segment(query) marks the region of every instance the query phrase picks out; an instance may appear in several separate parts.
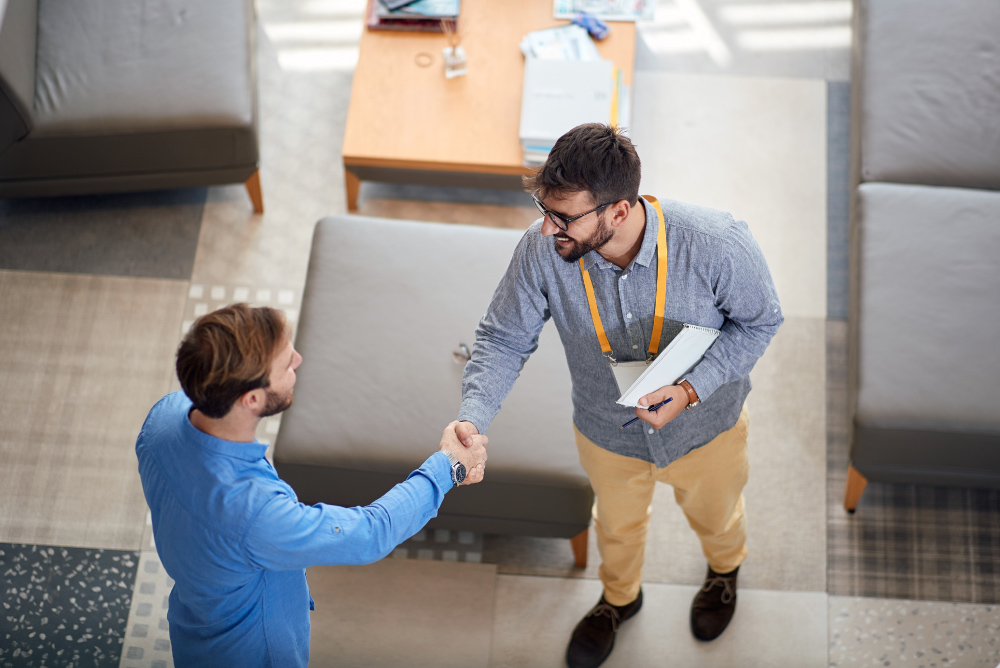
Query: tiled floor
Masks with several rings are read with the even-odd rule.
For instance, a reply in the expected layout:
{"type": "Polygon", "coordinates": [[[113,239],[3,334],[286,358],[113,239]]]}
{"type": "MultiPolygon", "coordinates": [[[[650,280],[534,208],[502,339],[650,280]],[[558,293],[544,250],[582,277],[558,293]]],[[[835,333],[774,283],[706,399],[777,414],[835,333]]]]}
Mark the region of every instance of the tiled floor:
{"type": "MultiPolygon", "coordinates": [[[[846,299],[847,26],[849,1],[736,3],[724,0],[660,0],[656,22],[640,27],[632,131],[644,161],[644,190],[731,210],[748,221],[770,260],[788,320],[753,373],[750,483],[746,491],[752,555],[741,572],[740,608],[730,630],[714,644],[696,643],[687,628],[688,605],[705,566],[700,550],[666,487],[657,491],[646,561],[644,611],[624,627],[608,666],[993,666],[1000,662],[1000,505],[996,493],[871,485],[854,517],[839,509],[845,453],[845,323],[846,299]]],[[[150,405],[177,384],[171,372],[175,343],[195,316],[238,299],[280,307],[296,322],[315,220],[345,211],[340,149],[364,0],[259,0],[263,215],[254,215],[241,186],[119,196],[0,202],[0,598],[0,666],[85,665],[154,668],[172,666],[164,604],[172,583],[157,559],[134,461],[133,440],[150,405]]],[[[369,567],[311,569],[314,665],[560,666],[569,631],[600,595],[595,544],[587,570],[574,569],[568,540],[426,532],[403,544],[393,558],[369,567]]],[[[535,216],[523,193],[364,183],[360,213],[397,218],[524,228],[535,216]]],[[[258,438],[271,443],[281,425],[279,416],[262,422],[258,438]]]]}

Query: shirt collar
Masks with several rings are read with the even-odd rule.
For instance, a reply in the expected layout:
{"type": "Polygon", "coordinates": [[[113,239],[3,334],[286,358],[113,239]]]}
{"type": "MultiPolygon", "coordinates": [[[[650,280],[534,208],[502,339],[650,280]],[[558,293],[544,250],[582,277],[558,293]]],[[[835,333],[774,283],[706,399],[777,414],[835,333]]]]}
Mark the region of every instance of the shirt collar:
{"type": "Polygon", "coordinates": [[[255,439],[253,443],[234,442],[218,438],[200,431],[191,423],[188,411],[184,416],[184,420],[186,427],[201,448],[208,450],[220,455],[236,458],[250,462],[254,462],[264,458],[268,445],[260,443],[255,439]]]}
{"type": "MultiPolygon", "coordinates": [[[[639,201],[644,208],[646,223],[642,242],[639,251],[632,262],[648,268],[657,254],[657,236],[659,221],[654,207],[640,196],[639,201]]],[[[619,270],[620,268],[607,260],[595,250],[584,256],[584,268],[589,271],[591,267],[596,266],[603,269],[609,268],[619,270]]]]}

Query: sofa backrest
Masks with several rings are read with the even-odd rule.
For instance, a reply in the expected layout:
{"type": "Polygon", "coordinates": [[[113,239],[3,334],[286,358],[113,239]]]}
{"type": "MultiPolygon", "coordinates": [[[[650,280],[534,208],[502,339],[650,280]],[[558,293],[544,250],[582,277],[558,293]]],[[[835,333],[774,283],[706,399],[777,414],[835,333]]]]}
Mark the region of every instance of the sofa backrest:
{"type": "Polygon", "coordinates": [[[32,115],[35,87],[35,69],[38,13],[37,0],[0,0],[0,155],[28,133],[33,126],[32,115]]]}

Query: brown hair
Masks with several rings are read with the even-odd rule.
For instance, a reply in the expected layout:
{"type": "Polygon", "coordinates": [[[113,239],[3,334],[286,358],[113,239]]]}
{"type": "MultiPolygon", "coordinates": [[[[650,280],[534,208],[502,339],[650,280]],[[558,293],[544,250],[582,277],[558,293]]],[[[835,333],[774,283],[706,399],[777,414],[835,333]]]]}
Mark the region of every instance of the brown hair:
{"type": "Polygon", "coordinates": [[[641,173],[641,163],[633,144],[620,128],[597,123],[588,123],[573,128],[558,139],[549,153],[546,162],[531,175],[523,177],[523,185],[528,192],[542,191],[543,195],[587,191],[595,204],[612,203],[625,199],[633,206],[637,204],[641,173]]]}
{"type": "Polygon", "coordinates": [[[268,307],[252,308],[244,303],[236,303],[199,317],[184,337],[178,349],[176,359],[176,372],[182,388],[198,410],[210,418],[223,418],[236,402],[245,392],[270,386],[268,376],[272,360],[288,333],[287,321],[281,311],[268,307]]]}

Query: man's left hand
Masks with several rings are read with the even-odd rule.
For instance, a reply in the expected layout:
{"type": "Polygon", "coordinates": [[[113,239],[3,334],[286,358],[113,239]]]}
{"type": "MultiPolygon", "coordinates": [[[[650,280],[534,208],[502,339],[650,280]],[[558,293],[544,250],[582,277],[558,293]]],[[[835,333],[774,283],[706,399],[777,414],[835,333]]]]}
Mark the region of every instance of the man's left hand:
{"type": "Polygon", "coordinates": [[[646,422],[655,428],[660,429],[672,420],[685,409],[689,402],[687,393],[682,387],[675,385],[661,387],[661,388],[640,398],[639,401],[640,407],[636,409],[635,413],[638,418],[646,422]],[[643,406],[653,406],[666,400],[668,398],[673,398],[670,402],[655,411],[650,411],[643,406]]]}

